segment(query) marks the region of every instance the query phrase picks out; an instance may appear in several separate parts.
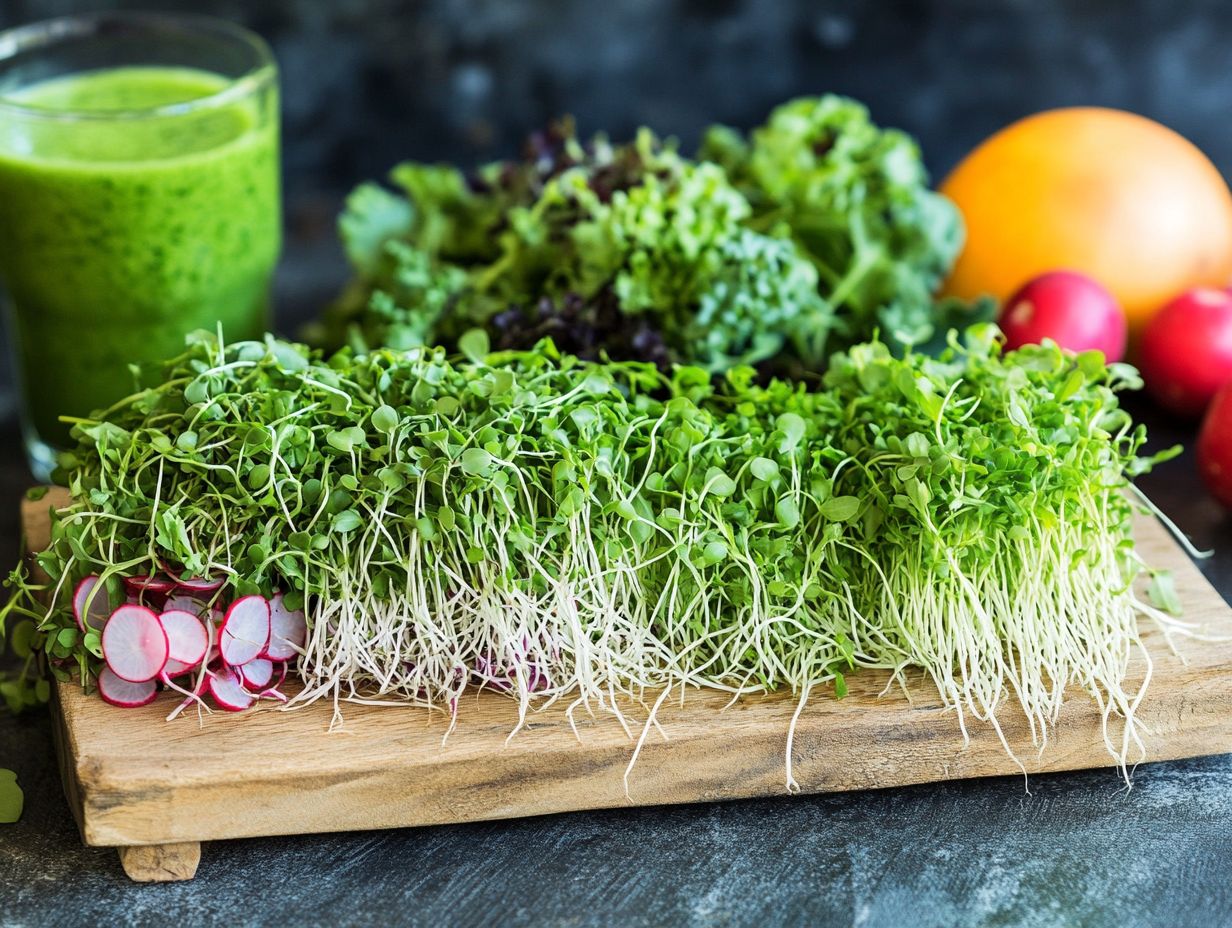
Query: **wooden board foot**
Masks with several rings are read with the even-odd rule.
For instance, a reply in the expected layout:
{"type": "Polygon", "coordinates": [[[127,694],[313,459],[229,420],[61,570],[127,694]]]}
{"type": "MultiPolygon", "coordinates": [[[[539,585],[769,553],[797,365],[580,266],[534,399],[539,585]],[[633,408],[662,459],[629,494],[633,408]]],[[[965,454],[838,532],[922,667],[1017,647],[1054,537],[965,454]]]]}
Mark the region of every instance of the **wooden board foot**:
{"type": "Polygon", "coordinates": [[[163,844],[121,847],[117,848],[121,863],[128,877],[135,882],[163,882],[189,880],[194,878],[200,860],[201,848],[199,841],[185,843],[163,844]]]}

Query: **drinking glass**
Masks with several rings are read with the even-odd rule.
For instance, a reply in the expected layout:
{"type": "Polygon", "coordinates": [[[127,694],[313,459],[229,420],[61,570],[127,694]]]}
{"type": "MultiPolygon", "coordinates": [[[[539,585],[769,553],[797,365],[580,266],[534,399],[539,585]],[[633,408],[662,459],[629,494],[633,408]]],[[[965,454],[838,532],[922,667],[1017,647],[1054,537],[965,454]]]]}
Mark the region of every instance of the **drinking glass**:
{"type": "Polygon", "coordinates": [[[0,282],[7,292],[6,313],[19,385],[23,436],[31,468],[41,480],[51,474],[57,450],[70,445],[70,427],[132,392],[155,365],[182,352],[186,334],[197,329],[220,331],[228,341],[258,337],[268,328],[270,281],[281,246],[277,68],[264,41],[239,26],[203,16],[108,12],[55,19],[0,32],[0,282]]]}

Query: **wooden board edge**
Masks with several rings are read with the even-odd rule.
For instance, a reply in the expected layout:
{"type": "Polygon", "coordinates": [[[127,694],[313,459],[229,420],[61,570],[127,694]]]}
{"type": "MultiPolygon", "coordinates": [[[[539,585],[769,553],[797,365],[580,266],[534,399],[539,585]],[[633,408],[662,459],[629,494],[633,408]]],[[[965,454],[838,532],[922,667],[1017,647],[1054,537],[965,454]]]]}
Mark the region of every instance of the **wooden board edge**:
{"type": "MultiPolygon", "coordinates": [[[[767,728],[748,740],[722,743],[699,736],[647,743],[631,776],[629,797],[618,789],[634,748],[633,742],[606,746],[580,759],[578,748],[542,749],[513,742],[507,750],[495,752],[480,770],[471,758],[432,758],[364,773],[356,769],[298,770],[286,775],[257,775],[226,783],[135,783],[88,790],[85,811],[87,844],[108,846],[448,824],[577,811],[786,796],[786,725],[767,728]],[[237,813],[220,820],[203,812],[222,802],[237,813]],[[717,767],[715,753],[734,755],[742,754],[717,767]],[[301,808],[305,795],[318,800],[310,811],[301,808]]],[[[945,710],[926,710],[916,731],[903,727],[893,747],[912,762],[886,764],[884,753],[871,757],[853,750],[870,732],[854,731],[836,753],[845,760],[839,772],[826,759],[836,749],[833,725],[805,715],[796,735],[793,766],[803,794],[886,788],[1014,774],[990,736],[951,752],[938,731],[950,732],[956,721],[945,710]]],[[[1183,736],[1171,738],[1167,752],[1151,754],[1146,763],[1180,759],[1232,748],[1226,703],[1197,708],[1180,697],[1159,702],[1154,715],[1164,720],[1187,716],[1183,736]]],[[[1091,715],[1076,711],[1070,736],[1039,757],[1022,757],[1031,775],[1112,766],[1112,761],[1092,739],[1096,727],[1091,715]]],[[[1109,790],[1120,788],[1119,773],[1108,769],[1109,790]]]]}
{"type": "Polygon", "coordinates": [[[57,766],[67,802],[84,843],[89,844],[87,837],[87,825],[83,792],[73,760],[77,755],[75,735],[67,721],[63,710],[62,687],[74,685],[60,680],[53,685],[51,703],[49,708],[52,716],[52,736],[57,759],[57,766]]]}
{"type": "MultiPolygon", "coordinates": [[[[61,774],[69,801],[86,844],[106,846],[157,845],[227,838],[398,827],[500,819],[592,809],[674,804],[785,795],[787,786],[782,778],[753,787],[744,782],[694,783],[685,795],[671,798],[641,793],[636,772],[632,798],[611,795],[583,803],[547,793],[531,796],[518,802],[458,808],[455,798],[438,791],[435,802],[450,809],[448,814],[412,811],[370,820],[321,821],[319,828],[291,818],[283,829],[264,826],[247,831],[231,822],[217,831],[174,829],[159,831],[158,822],[179,797],[174,790],[158,791],[143,783],[131,791],[106,780],[106,768],[94,758],[82,757],[74,735],[74,721],[62,688],[73,684],[57,686],[56,739],[61,752],[61,774]],[[72,766],[64,759],[71,756],[77,760],[72,766]]],[[[804,793],[815,793],[856,789],[889,788],[936,781],[1006,775],[1013,770],[977,771],[960,752],[946,759],[933,758],[933,767],[871,780],[812,785],[800,775],[804,793]],[[938,775],[936,763],[945,767],[938,775]]],[[[1184,738],[1161,755],[1149,757],[1149,763],[1232,750],[1232,705],[1217,713],[1209,711],[1200,725],[1191,716],[1184,738]]],[[[1058,755],[1054,750],[1043,763],[1031,768],[1034,774],[1112,765],[1111,757],[1093,759],[1088,751],[1058,755]]],[[[38,540],[38,523],[49,525],[48,512],[58,502],[51,494],[40,501],[23,500],[23,522],[34,526],[26,535],[32,544],[38,540]]],[[[797,746],[804,754],[824,752],[829,730],[812,731],[806,715],[804,728],[797,734],[797,746]]],[[[1185,557],[1184,584],[1195,586],[1195,593],[1224,602],[1209,580],[1185,557]]],[[[1153,702],[1165,716],[1191,714],[1198,708],[1182,694],[1177,702],[1153,702]]],[[[596,768],[619,779],[632,748],[605,760],[596,768]]],[[[526,755],[514,751],[502,756],[503,775],[524,764],[526,755]]],[[[776,743],[762,749],[764,754],[781,754],[786,739],[786,729],[765,736],[776,743]]],[[[569,752],[536,751],[539,764],[569,761],[569,752]]],[[[657,744],[650,744],[641,764],[665,750],[657,744]]],[[[714,752],[714,745],[694,737],[698,750],[714,752]]],[[[269,781],[265,785],[285,794],[285,783],[269,781]]],[[[302,803],[305,789],[293,790],[294,801],[302,803]]],[[[433,765],[448,773],[450,765],[435,761],[433,765]]],[[[328,790],[338,787],[325,778],[321,785],[328,790]]],[[[798,762],[801,774],[808,762],[804,755],[798,762]]],[[[1232,694],[1232,677],[1224,679],[1227,691],[1232,694]]],[[[247,789],[254,784],[242,782],[235,789],[247,789]]],[[[688,739],[678,739],[673,745],[689,744],[688,739]]],[[[353,771],[339,775],[354,777],[353,771]]]]}

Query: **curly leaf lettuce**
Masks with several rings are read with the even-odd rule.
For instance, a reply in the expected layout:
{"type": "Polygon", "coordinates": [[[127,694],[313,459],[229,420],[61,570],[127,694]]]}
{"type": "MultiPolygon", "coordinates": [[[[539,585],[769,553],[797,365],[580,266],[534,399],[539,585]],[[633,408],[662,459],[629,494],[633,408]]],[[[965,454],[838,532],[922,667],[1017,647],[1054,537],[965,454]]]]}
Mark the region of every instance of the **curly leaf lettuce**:
{"type": "Polygon", "coordinates": [[[920,344],[935,336],[934,295],[961,249],[964,234],[961,216],[952,202],[931,190],[917,145],[903,132],[878,128],[859,102],[836,96],[797,99],[774,109],[766,123],[745,138],[727,127],[713,127],[705,137],[698,157],[720,164],[754,207],[753,229],[785,228],[817,268],[822,294],[833,307],[837,333],[844,343],[858,342],[877,332],[891,344],[920,344]]]}
{"type": "Polygon", "coordinates": [[[695,161],[643,128],[629,144],[613,145],[602,135],[582,144],[568,121],[531,136],[521,160],[485,165],[469,176],[451,167],[403,163],[390,175],[401,195],[366,184],[353,194],[339,226],[356,278],[315,332],[317,342],[366,348],[456,343],[463,333],[478,326],[506,348],[526,348],[546,333],[588,356],[654,358],[658,364],[692,364],[716,374],[739,365],[773,364],[779,370],[822,370],[831,350],[877,335],[895,347],[934,342],[952,322],[966,322],[963,312],[935,305],[932,296],[961,245],[962,225],[953,204],[931,191],[915,144],[903,133],[876,128],[863,107],[849,99],[801,99],[781,107],[747,139],[722,126],[711,129],[695,161]]]}

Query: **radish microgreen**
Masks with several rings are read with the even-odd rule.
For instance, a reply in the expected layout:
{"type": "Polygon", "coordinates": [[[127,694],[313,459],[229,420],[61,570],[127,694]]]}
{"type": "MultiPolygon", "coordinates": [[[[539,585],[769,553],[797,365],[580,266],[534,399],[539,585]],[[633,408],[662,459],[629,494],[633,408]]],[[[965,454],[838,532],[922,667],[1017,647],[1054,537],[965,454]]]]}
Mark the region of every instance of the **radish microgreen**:
{"type": "MultiPolygon", "coordinates": [[[[202,334],[167,368],[165,381],[73,426],[78,445],[62,463],[74,502],[53,519],[51,547],[37,559],[49,576],[53,603],[37,630],[14,632],[94,673],[98,648],[78,639],[70,605],[75,582],[92,573],[105,583],[172,567],[182,576],[225,578],[228,598],[284,591],[287,609],[305,608],[309,626],[297,667],[305,685],[297,700],[381,696],[453,709],[470,683],[510,692],[525,710],[556,701],[620,713],[623,699],[696,684],[739,694],[776,689],[846,691],[861,668],[925,671],[965,732],[968,718],[995,720],[1006,702],[1018,704],[1042,746],[1069,685],[1088,692],[1123,729],[1104,728],[1108,750],[1124,764],[1139,739],[1132,720],[1141,687],[1126,680],[1142,614],[1174,631],[1185,626],[1137,597],[1133,582],[1144,567],[1133,547],[1128,479],[1153,463],[1138,456],[1145,434],[1117,404],[1117,391],[1138,386],[1133,369],[1045,345],[1002,355],[995,328],[976,326],[936,359],[865,343],[833,358],[821,390],[777,380],[762,384],[747,367],[719,379],[691,367],[666,375],[649,363],[582,363],[544,342],[531,352],[488,354],[485,336],[463,337],[464,360],[430,348],[321,357],[274,339],[225,346],[202,334]]],[[[1154,594],[1171,610],[1166,581],[1157,575],[1154,594]]],[[[33,611],[19,590],[9,610],[33,611]]]]}

